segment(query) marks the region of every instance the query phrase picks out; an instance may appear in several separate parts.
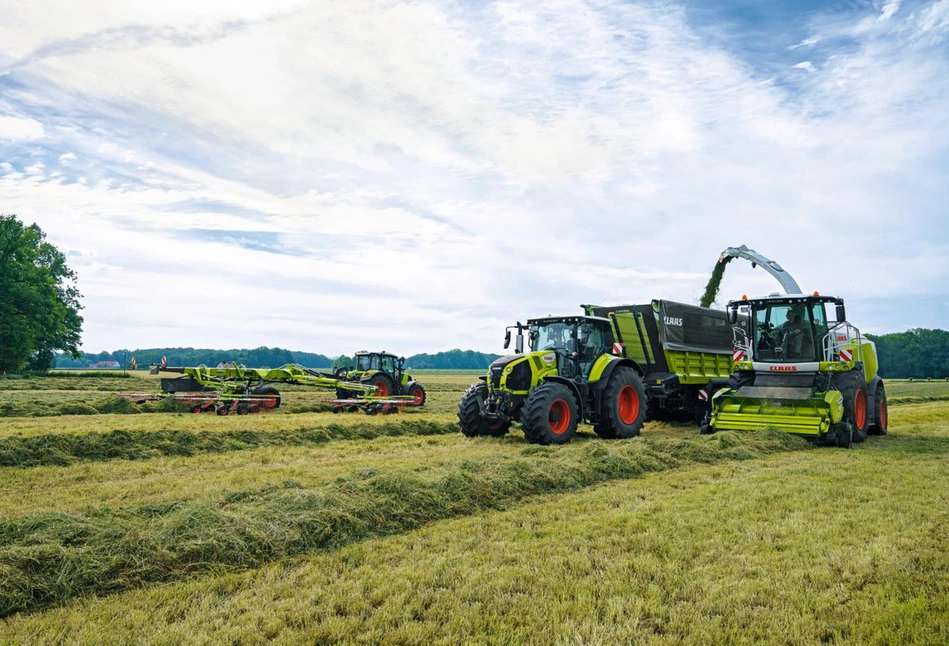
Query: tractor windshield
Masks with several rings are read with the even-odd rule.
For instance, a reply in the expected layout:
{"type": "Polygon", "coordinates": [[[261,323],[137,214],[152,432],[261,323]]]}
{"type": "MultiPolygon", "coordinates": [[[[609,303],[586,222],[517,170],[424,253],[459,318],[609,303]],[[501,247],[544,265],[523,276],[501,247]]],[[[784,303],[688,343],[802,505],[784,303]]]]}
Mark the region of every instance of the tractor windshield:
{"type": "Polygon", "coordinates": [[[822,343],[827,331],[827,324],[823,302],[784,301],[757,305],[754,309],[754,331],[755,359],[764,362],[808,362],[821,361],[823,357],[822,343]]]}
{"type": "Polygon", "coordinates": [[[571,352],[576,351],[576,328],[575,324],[563,322],[551,322],[530,327],[530,346],[532,351],[562,349],[571,352]]]}
{"type": "Polygon", "coordinates": [[[365,354],[365,355],[356,355],[356,370],[359,371],[380,370],[380,359],[379,355],[365,354]]]}

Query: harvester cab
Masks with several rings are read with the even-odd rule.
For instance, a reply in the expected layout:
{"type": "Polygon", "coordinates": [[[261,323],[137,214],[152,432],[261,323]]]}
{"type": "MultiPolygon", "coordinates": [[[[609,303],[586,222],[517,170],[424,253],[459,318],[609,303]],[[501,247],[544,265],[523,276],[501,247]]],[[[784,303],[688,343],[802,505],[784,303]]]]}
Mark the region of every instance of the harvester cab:
{"type": "Polygon", "coordinates": [[[533,319],[508,327],[505,334],[505,348],[510,347],[512,331],[516,331],[515,354],[502,357],[492,363],[482,381],[470,387],[461,399],[458,415],[462,432],[468,436],[500,436],[506,434],[513,423],[520,423],[528,440],[544,444],[568,442],[580,421],[591,423],[598,434],[604,437],[633,437],[639,434],[644,420],[646,404],[641,368],[632,360],[612,354],[613,334],[610,319],[592,316],[568,316],[533,319]],[[529,347],[525,353],[525,331],[529,347]]]}
{"type": "Polygon", "coordinates": [[[768,297],[731,301],[726,310],[734,335],[734,370],[727,387],[714,395],[711,415],[702,428],[703,434],[720,430],[750,430],[771,426],[813,438],[823,443],[849,447],[853,441],[863,441],[868,434],[885,434],[887,429],[887,410],[885,388],[879,375],[875,346],[847,321],[844,300],[815,294],[810,296],[798,294],[775,294],[768,297]]]}

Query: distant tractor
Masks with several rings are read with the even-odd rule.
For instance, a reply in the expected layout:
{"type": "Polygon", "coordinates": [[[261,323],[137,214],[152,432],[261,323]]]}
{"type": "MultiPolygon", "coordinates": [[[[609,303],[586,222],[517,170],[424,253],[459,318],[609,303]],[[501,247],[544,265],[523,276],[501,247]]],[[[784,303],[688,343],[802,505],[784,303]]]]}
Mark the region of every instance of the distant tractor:
{"type": "Polygon", "coordinates": [[[515,354],[493,361],[485,377],[466,391],[459,404],[458,415],[461,431],[468,436],[502,436],[517,422],[529,441],[545,444],[569,442],[581,420],[593,425],[595,432],[603,438],[630,438],[638,436],[648,413],[656,418],[664,415],[699,420],[707,416],[710,393],[727,382],[731,366],[731,335],[724,312],[658,300],[643,305],[585,306],[586,316],[536,318],[506,329],[505,348],[510,346],[512,329],[517,331],[515,354]],[[528,331],[530,350],[525,354],[523,332],[528,331]]]}
{"type": "Polygon", "coordinates": [[[726,310],[735,328],[734,371],[727,388],[716,393],[708,421],[702,428],[703,433],[725,430],[753,430],[769,426],[813,438],[821,443],[847,447],[866,438],[868,434],[886,434],[888,422],[886,391],[878,372],[878,360],[873,342],[862,337],[859,330],[846,320],[844,300],[815,294],[811,296],[796,294],[776,294],[769,297],[737,300],[729,303],[726,310]],[[837,320],[828,320],[829,309],[837,320]]]}
{"type": "MultiPolygon", "coordinates": [[[[386,352],[370,352],[360,351],[355,354],[355,364],[351,369],[340,368],[334,374],[345,381],[374,386],[378,397],[409,396],[413,405],[420,406],[426,402],[426,392],[424,387],[404,371],[405,358],[386,352]]],[[[337,398],[344,399],[353,397],[354,393],[344,386],[337,388],[337,398]]]]}

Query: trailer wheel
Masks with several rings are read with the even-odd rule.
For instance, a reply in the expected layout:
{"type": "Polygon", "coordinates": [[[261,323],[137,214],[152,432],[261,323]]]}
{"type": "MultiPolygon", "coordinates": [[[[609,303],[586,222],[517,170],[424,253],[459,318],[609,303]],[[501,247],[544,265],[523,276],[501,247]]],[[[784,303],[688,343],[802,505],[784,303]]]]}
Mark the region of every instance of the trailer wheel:
{"type": "Polygon", "coordinates": [[[524,433],[528,440],[541,444],[560,444],[568,442],[574,436],[579,420],[579,408],[574,395],[570,388],[562,383],[551,382],[541,384],[530,393],[525,404],[524,422],[524,433]]]}
{"type": "Polygon", "coordinates": [[[610,430],[614,437],[626,439],[638,436],[644,423],[647,404],[645,389],[641,378],[634,370],[628,367],[618,367],[614,372],[603,394],[604,409],[600,426],[610,430]]]}
{"type": "Polygon", "coordinates": [[[281,401],[281,397],[278,389],[273,386],[267,384],[258,386],[252,390],[252,395],[263,396],[267,397],[261,399],[260,404],[261,408],[270,409],[274,409],[279,408],[281,401]]]}
{"type": "Polygon", "coordinates": [[[881,382],[876,389],[876,394],[874,399],[876,411],[874,423],[869,429],[869,433],[873,435],[886,435],[888,431],[888,408],[886,395],[884,386],[881,382]]]}
{"type": "Polygon", "coordinates": [[[510,422],[499,420],[488,420],[481,416],[481,404],[486,399],[488,387],[483,381],[469,387],[463,395],[459,403],[457,414],[461,431],[466,437],[474,437],[482,435],[500,437],[506,434],[510,427],[510,422]]]}

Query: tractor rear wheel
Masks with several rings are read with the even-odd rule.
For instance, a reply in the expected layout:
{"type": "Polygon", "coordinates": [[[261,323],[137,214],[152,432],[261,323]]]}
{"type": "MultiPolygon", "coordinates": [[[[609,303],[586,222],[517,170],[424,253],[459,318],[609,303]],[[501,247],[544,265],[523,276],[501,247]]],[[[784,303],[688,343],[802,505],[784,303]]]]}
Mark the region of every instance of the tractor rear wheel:
{"type": "Polygon", "coordinates": [[[463,434],[468,437],[474,437],[482,435],[500,437],[506,434],[510,427],[510,422],[498,420],[486,420],[481,413],[481,406],[487,395],[487,384],[482,381],[468,388],[461,398],[458,409],[458,415],[459,425],[463,434]]]}
{"type": "Polygon", "coordinates": [[[873,435],[886,435],[888,431],[888,411],[887,400],[884,385],[881,383],[877,386],[874,400],[875,404],[875,417],[874,424],[869,428],[869,433],[873,435]]]}
{"type": "Polygon", "coordinates": [[[603,394],[603,412],[599,426],[610,434],[599,433],[601,437],[613,437],[628,439],[639,435],[644,422],[647,405],[645,390],[641,377],[631,368],[623,366],[616,368],[603,394]]]}
{"type": "Polygon", "coordinates": [[[523,416],[525,437],[530,441],[541,444],[562,444],[570,440],[575,433],[579,419],[579,407],[571,388],[561,383],[551,382],[539,385],[528,395],[523,416]]]}
{"type": "Polygon", "coordinates": [[[411,405],[416,406],[424,406],[427,396],[425,389],[420,383],[412,383],[406,394],[412,397],[411,405]]]}
{"type": "Polygon", "coordinates": [[[376,387],[376,397],[387,397],[393,394],[393,388],[391,380],[387,375],[380,373],[376,373],[369,378],[365,383],[376,387]]]}
{"type": "Polygon", "coordinates": [[[252,394],[261,397],[260,407],[264,409],[274,409],[279,408],[281,401],[281,397],[278,389],[270,385],[260,385],[252,390],[252,394]]]}

